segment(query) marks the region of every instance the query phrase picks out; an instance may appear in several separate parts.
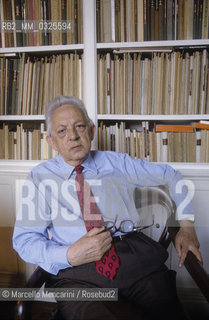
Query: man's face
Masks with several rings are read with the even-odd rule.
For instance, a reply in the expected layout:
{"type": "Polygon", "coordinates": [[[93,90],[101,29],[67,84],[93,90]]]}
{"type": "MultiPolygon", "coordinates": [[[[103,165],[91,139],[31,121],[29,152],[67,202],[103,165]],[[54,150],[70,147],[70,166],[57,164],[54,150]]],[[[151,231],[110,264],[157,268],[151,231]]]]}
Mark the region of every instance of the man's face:
{"type": "Polygon", "coordinates": [[[87,156],[90,150],[91,146],[91,142],[93,139],[95,130],[95,126],[89,127],[88,123],[80,109],[72,105],[63,105],[63,106],[55,110],[53,114],[51,119],[52,129],[52,135],[46,138],[51,147],[58,151],[65,161],[71,165],[74,166],[81,164],[87,156]]]}

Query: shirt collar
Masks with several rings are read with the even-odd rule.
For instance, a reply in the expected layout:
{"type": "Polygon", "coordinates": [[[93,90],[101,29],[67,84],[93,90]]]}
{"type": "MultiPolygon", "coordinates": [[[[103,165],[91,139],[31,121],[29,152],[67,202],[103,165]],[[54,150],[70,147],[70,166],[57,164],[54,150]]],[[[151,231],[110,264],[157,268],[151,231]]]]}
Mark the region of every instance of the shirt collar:
{"type": "MultiPolygon", "coordinates": [[[[73,174],[74,170],[75,167],[69,164],[63,159],[61,155],[58,155],[57,158],[58,163],[65,178],[67,179],[71,178],[72,174],[73,174]]],[[[95,174],[99,173],[94,160],[91,154],[91,152],[89,152],[88,156],[85,160],[81,165],[83,166],[85,171],[87,171],[86,170],[95,174]]]]}

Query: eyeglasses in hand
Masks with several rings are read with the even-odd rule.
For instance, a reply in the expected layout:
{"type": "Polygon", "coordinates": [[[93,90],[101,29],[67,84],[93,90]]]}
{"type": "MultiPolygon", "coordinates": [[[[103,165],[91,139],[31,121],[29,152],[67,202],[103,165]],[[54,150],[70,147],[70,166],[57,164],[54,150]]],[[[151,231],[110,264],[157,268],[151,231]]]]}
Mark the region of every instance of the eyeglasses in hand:
{"type": "Polygon", "coordinates": [[[107,230],[109,230],[113,236],[116,232],[120,232],[125,234],[128,233],[134,232],[138,232],[145,229],[150,227],[154,225],[154,216],[152,222],[150,225],[142,226],[134,226],[134,224],[132,220],[125,220],[121,221],[121,222],[118,228],[117,229],[116,224],[118,217],[118,215],[116,215],[114,222],[112,221],[104,221],[102,224],[102,226],[105,226],[107,230]]]}

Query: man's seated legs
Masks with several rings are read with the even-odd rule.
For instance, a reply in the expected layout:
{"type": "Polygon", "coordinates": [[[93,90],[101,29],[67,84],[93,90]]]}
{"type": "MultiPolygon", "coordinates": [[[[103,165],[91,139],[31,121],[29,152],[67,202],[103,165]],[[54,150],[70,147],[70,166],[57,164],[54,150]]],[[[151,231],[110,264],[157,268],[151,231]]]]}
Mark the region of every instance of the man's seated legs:
{"type": "MultiPolygon", "coordinates": [[[[91,263],[71,268],[61,270],[57,276],[52,276],[49,285],[53,287],[76,288],[111,288],[118,288],[119,297],[121,295],[128,301],[136,306],[132,308],[137,310],[137,319],[153,319],[157,320],[170,319],[180,319],[179,306],[178,300],[176,295],[175,280],[175,272],[168,270],[164,263],[167,258],[167,253],[159,244],[142,234],[135,234],[126,237],[121,241],[114,241],[115,246],[120,258],[121,264],[115,279],[111,280],[97,273],[95,269],[95,263],[91,263]],[[140,316],[143,310],[144,317],[140,316]]],[[[118,302],[98,301],[64,301],[59,303],[59,310],[64,319],[70,320],[93,319],[97,320],[102,319],[133,319],[133,314],[128,318],[129,314],[126,304],[118,302]]],[[[131,306],[128,310],[132,310],[131,306]]]]}

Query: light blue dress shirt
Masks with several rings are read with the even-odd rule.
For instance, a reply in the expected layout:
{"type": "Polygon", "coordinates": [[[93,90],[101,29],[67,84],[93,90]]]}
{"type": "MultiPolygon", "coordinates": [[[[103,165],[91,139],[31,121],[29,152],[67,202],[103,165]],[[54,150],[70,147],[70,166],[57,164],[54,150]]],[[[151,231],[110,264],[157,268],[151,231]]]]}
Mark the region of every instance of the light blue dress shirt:
{"type": "MultiPolygon", "coordinates": [[[[60,155],[54,158],[44,162],[32,169],[23,187],[22,197],[13,235],[13,247],[26,262],[37,264],[47,271],[53,274],[57,274],[59,270],[72,266],[68,263],[67,256],[67,251],[69,247],[86,233],[86,230],[80,209],[75,186],[75,172],[74,167],[65,162],[60,155]]],[[[134,203],[134,191],[136,187],[168,185],[170,193],[178,208],[186,198],[188,189],[184,186],[179,193],[178,185],[182,183],[182,177],[180,172],[165,164],[156,164],[139,159],[134,159],[127,155],[108,151],[91,151],[86,159],[82,164],[84,167],[83,174],[85,179],[89,183],[96,202],[105,221],[114,221],[117,214],[118,216],[117,223],[119,226],[121,220],[130,219],[136,224],[140,224],[139,215],[134,203]]],[[[191,200],[183,209],[184,217],[192,218],[193,214],[193,206],[191,200]]]]}

